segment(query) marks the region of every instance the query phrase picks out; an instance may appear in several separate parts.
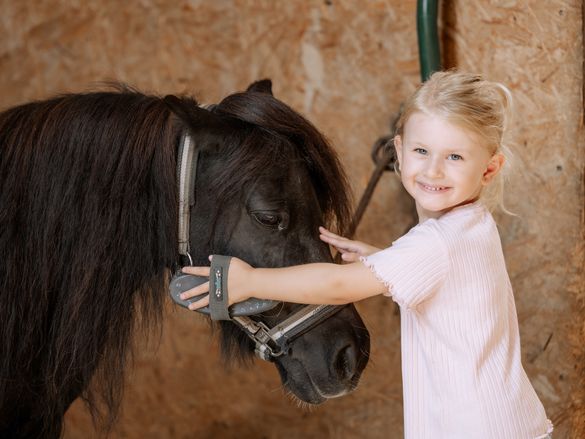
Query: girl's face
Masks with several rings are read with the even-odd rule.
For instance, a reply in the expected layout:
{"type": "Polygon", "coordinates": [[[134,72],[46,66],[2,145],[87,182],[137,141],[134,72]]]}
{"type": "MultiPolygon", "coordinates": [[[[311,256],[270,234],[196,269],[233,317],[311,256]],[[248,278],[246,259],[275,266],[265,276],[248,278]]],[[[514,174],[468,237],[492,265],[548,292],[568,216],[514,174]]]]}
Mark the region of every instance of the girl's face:
{"type": "Polygon", "coordinates": [[[415,201],[420,223],[429,218],[437,218],[457,206],[472,202],[478,198],[483,186],[487,185],[500,169],[505,159],[501,154],[491,155],[487,149],[483,147],[475,134],[436,116],[415,111],[405,123],[402,137],[396,136],[395,143],[400,169],[402,184],[415,201]]]}

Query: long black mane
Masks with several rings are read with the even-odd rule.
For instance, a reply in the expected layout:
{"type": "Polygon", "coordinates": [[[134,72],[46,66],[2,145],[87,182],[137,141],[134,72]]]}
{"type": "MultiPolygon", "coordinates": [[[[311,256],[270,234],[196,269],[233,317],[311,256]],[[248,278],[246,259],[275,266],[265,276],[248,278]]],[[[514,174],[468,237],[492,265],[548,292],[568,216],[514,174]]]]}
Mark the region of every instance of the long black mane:
{"type": "MultiPolygon", "coordinates": [[[[126,362],[131,354],[131,340],[138,321],[148,328],[159,327],[167,289],[169,268],[177,262],[177,239],[176,146],[183,126],[160,97],[126,90],[65,95],[16,107],[0,113],[0,413],[8,413],[16,400],[30,399],[33,412],[19,414],[22,418],[43,417],[46,435],[52,434],[53,419],[62,417],[73,399],[80,393],[96,420],[104,416],[105,425],[112,425],[118,411],[126,362]]],[[[306,163],[326,219],[342,231],[348,222],[349,207],[346,179],[329,145],[309,122],[269,95],[262,93],[239,93],[226,98],[212,112],[245,122],[248,139],[227,135],[227,160],[220,193],[225,197],[276,159],[287,160],[287,150],[258,141],[264,137],[285,139],[273,145],[295,145],[297,156],[306,163]]],[[[198,105],[194,99],[182,97],[184,105],[198,105]]]]}
{"type": "Polygon", "coordinates": [[[47,422],[63,413],[71,401],[70,388],[85,390],[83,396],[95,415],[99,400],[115,415],[119,402],[125,364],[138,307],[146,324],[155,324],[160,320],[166,285],[164,273],[176,258],[176,197],[174,141],[177,129],[172,123],[169,110],[160,99],[131,92],[67,95],[10,109],[0,115],[0,248],[2,256],[0,267],[0,314],[2,319],[0,340],[0,410],[7,410],[16,394],[35,395],[45,404],[47,422]],[[88,385],[95,376],[100,386],[97,393],[88,385]],[[27,388],[8,387],[13,381],[27,388]],[[37,382],[26,382],[29,376],[39,377],[37,382]]]}

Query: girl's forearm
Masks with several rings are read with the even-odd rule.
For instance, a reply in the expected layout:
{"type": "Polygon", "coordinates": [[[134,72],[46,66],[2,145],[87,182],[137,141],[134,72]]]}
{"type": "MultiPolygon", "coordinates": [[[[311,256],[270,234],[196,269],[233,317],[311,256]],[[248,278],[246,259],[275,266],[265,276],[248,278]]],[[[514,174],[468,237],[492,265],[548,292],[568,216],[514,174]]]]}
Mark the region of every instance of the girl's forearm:
{"type": "Polygon", "coordinates": [[[367,268],[360,261],[352,264],[341,265],[326,263],[317,263],[273,269],[258,268],[253,270],[249,279],[249,292],[252,297],[289,302],[309,304],[344,304],[354,302],[373,295],[379,294],[384,291],[384,287],[367,268]]]}

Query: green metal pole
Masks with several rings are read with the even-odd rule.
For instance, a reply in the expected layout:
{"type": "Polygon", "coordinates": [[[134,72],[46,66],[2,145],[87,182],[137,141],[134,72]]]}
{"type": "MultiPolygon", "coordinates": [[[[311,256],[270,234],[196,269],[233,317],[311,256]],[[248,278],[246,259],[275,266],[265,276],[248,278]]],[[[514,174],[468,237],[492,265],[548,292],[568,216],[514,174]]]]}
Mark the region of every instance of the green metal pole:
{"type": "Polygon", "coordinates": [[[441,70],[441,62],[437,26],[438,4],[438,0],[417,0],[417,29],[419,52],[419,57],[421,76],[423,82],[427,80],[433,72],[441,70]]]}

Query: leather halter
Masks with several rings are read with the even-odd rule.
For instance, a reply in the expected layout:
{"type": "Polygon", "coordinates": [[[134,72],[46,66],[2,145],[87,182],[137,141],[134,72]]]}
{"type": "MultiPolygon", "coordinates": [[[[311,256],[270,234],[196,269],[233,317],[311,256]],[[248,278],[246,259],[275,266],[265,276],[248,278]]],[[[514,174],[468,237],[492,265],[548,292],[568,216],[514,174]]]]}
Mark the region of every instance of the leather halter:
{"type": "Polygon", "coordinates": [[[179,192],[179,209],[178,232],[178,248],[179,254],[187,257],[192,265],[192,259],[190,253],[189,228],[190,222],[190,208],[194,203],[194,189],[199,153],[193,145],[192,139],[188,134],[184,133],[181,138],[178,155],[177,175],[179,192]]]}
{"type": "MultiPolygon", "coordinates": [[[[289,343],[312,328],[319,323],[338,312],[347,305],[306,305],[272,328],[260,321],[256,321],[246,315],[232,315],[231,320],[238,325],[255,344],[255,354],[261,359],[270,361],[277,357],[287,354],[289,350],[289,343]]],[[[195,204],[195,184],[199,152],[190,135],[185,132],[181,138],[179,148],[177,170],[179,197],[178,246],[179,254],[187,257],[192,265],[192,259],[190,253],[189,229],[190,219],[190,208],[195,204]]],[[[274,305],[259,310],[257,303],[253,302],[248,308],[253,309],[249,315],[261,313],[274,307],[274,305]]]]}

